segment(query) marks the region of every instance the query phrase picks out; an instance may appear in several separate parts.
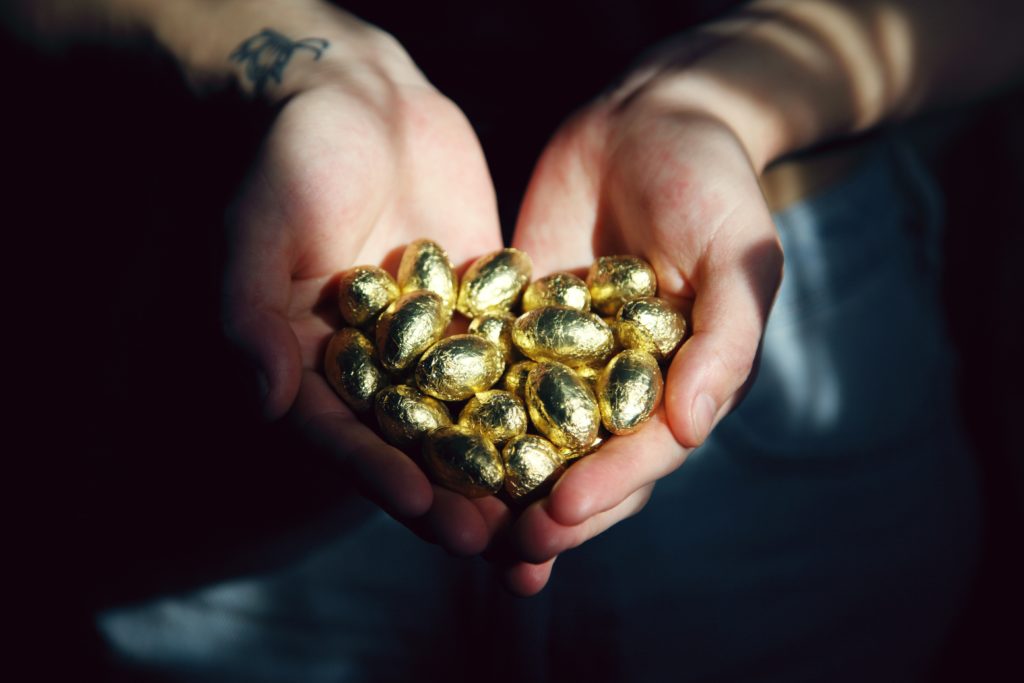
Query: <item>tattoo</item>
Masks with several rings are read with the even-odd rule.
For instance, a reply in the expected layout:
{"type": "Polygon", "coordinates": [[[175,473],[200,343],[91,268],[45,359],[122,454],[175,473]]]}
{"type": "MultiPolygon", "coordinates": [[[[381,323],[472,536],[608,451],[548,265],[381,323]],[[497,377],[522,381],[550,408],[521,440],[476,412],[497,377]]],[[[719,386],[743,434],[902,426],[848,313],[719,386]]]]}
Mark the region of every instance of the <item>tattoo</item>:
{"type": "Polygon", "coordinates": [[[253,83],[256,94],[262,94],[269,80],[281,83],[283,72],[296,50],[305,49],[314,53],[314,59],[317,61],[330,44],[327,40],[319,38],[305,38],[294,42],[282,34],[268,28],[244,41],[230,56],[231,60],[244,64],[245,74],[253,83]]]}

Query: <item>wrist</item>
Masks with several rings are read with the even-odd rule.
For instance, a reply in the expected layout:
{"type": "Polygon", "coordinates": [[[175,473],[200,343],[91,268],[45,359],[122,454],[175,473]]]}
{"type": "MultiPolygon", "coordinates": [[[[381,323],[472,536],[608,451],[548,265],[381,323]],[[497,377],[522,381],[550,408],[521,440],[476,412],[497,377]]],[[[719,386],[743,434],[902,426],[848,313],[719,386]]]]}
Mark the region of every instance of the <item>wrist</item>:
{"type": "Polygon", "coordinates": [[[712,121],[728,129],[741,144],[755,171],[759,173],[769,164],[790,151],[792,144],[789,139],[787,122],[776,110],[725,83],[715,74],[691,66],[680,72],[639,75],[637,87],[612,98],[612,110],[635,116],[667,116],[712,121]]]}
{"type": "Polygon", "coordinates": [[[839,136],[864,130],[894,114],[904,93],[901,88],[887,88],[884,53],[876,37],[865,26],[871,23],[858,14],[858,2],[844,8],[832,2],[804,3],[785,0],[762,0],[724,21],[714,23],[668,42],[655,51],[612,97],[628,107],[643,106],[671,113],[690,112],[716,120],[728,127],[743,144],[757,172],[782,157],[839,136]],[[817,32],[802,29],[812,25],[817,32]]]}
{"type": "Polygon", "coordinates": [[[398,42],[387,33],[341,10],[316,0],[229,0],[218,2],[187,0],[173,3],[159,3],[148,18],[156,42],[176,59],[190,87],[200,95],[233,87],[249,96],[273,104],[324,84],[371,79],[376,82],[425,84],[426,80],[398,42]]]}

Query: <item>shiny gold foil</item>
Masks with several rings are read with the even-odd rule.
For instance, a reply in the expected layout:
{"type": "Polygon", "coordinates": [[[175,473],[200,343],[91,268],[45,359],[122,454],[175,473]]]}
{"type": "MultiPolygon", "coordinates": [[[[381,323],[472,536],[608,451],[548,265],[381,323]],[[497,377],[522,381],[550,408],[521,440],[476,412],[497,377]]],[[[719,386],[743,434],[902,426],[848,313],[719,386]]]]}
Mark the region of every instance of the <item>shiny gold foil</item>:
{"type": "Polygon", "coordinates": [[[438,399],[449,401],[463,400],[489,388],[500,379],[504,368],[504,362],[499,349],[495,344],[477,335],[464,334],[443,338],[425,352],[416,368],[416,384],[422,391],[438,399]]]}
{"type": "Polygon", "coordinates": [[[584,365],[573,368],[577,375],[586,382],[588,387],[596,394],[598,380],[604,367],[588,366],[584,365]]]}
{"type": "Polygon", "coordinates": [[[398,270],[398,285],[403,293],[422,290],[431,291],[439,295],[449,314],[454,308],[458,293],[458,281],[446,252],[435,242],[425,239],[420,239],[409,244],[404,251],[398,270]]]}
{"type": "Polygon", "coordinates": [[[654,296],[657,288],[656,276],[650,265],[642,259],[632,256],[610,256],[598,258],[589,270],[586,281],[591,295],[591,302],[594,310],[604,315],[614,315],[624,302],[639,298],[654,296]]]}
{"type": "Polygon", "coordinates": [[[480,497],[495,493],[501,488],[504,478],[504,469],[500,454],[492,443],[482,435],[467,427],[458,424],[436,430],[425,438],[423,454],[425,466],[438,483],[468,497],[480,497]]]}
{"type": "Polygon", "coordinates": [[[678,347],[686,332],[686,319],[666,301],[655,297],[648,297],[627,302],[619,310],[616,321],[616,336],[621,345],[626,348],[647,351],[660,361],[669,358],[678,347]]]}
{"type": "Polygon", "coordinates": [[[378,392],[374,401],[375,414],[382,433],[388,442],[398,447],[407,449],[419,443],[424,436],[441,427],[450,426],[452,422],[448,409],[444,404],[412,387],[404,384],[385,388],[378,392]]]}
{"type": "Polygon", "coordinates": [[[530,370],[538,364],[534,361],[527,360],[518,362],[509,367],[504,376],[503,385],[504,389],[525,403],[526,398],[525,391],[526,380],[530,370]]]}
{"type": "Polygon", "coordinates": [[[376,339],[379,358],[384,368],[392,372],[404,370],[414,363],[421,355],[443,335],[448,319],[442,300],[437,294],[429,291],[413,291],[399,297],[381,316],[376,329],[376,339]]]}
{"type": "Polygon", "coordinates": [[[559,456],[566,465],[570,464],[575,461],[596,451],[601,446],[605,439],[600,433],[591,445],[582,449],[574,449],[563,447],[558,448],[559,456]]]}
{"type": "Polygon", "coordinates": [[[513,500],[526,500],[543,494],[564,470],[563,460],[554,445],[548,440],[536,435],[522,435],[511,439],[502,450],[502,457],[505,467],[505,489],[513,500]]]}
{"type": "Polygon", "coordinates": [[[566,365],[556,362],[541,362],[529,372],[526,384],[526,403],[528,412],[535,427],[557,446],[578,450],[588,448],[597,437],[601,420],[597,401],[585,382],[566,365]]]}
{"type": "Polygon", "coordinates": [[[636,350],[626,350],[614,357],[602,373],[598,383],[598,401],[604,426],[614,434],[629,434],[640,428],[651,416],[662,399],[663,381],[658,363],[651,354],[636,350]]]}
{"type": "Polygon", "coordinates": [[[512,334],[513,342],[520,351],[535,361],[555,360],[572,366],[597,363],[606,359],[613,349],[614,339],[610,328],[597,316],[591,313],[563,307],[546,307],[534,310],[519,317],[514,324],[512,334]]]}
{"type": "Polygon", "coordinates": [[[523,311],[528,312],[535,309],[550,306],[560,306],[572,308],[583,311],[589,311],[591,299],[587,285],[582,279],[569,273],[555,273],[530,283],[523,295],[522,306],[523,311]]]}
{"type": "Polygon", "coordinates": [[[457,311],[470,318],[474,318],[484,313],[494,310],[509,310],[516,304],[530,278],[532,270],[532,263],[527,253],[511,248],[506,249],[483,256],[472,264],[465,273],[459,292],[457,303],[457,311]]]}
{"type": "Polygon", "coordinates": [[[375,394],[387,384],[387,377],[375,359],[373,345],[362,333],[352,328],[343,328],[334,334],[328,344],[324,359],[325,374],[330,384],[342,399],[357,413],[365,413],[370,409],[375,394]]]}
{"type": "Polygon", "coordinates": [[[358,266],[345,271],[342,275],[339,282],[338,302],[342,316],[348,324],[357,327],[371,321],[399,297],[399,287],[392,277],[383,269],[373,266],[358,266]]]}
{"type": "Polygon", "coordinates": [[[502,311],[495,311],[483,314],[473,319],[468,328],[468,332],[486,338],[498,346],[507,364],[513,360],[515,350],[512,340],[512,327],[516,318],[510,313],[502,311]]]}
{"type": "Polygon", "coordinates": [[[513,437],[527,433],[527,415],[523,403],[510,392],[499,390],[490,390],[478,393],[467,401],[459,416],[458,423],[481,433],[497,446],[500,446],[513,437]]]}

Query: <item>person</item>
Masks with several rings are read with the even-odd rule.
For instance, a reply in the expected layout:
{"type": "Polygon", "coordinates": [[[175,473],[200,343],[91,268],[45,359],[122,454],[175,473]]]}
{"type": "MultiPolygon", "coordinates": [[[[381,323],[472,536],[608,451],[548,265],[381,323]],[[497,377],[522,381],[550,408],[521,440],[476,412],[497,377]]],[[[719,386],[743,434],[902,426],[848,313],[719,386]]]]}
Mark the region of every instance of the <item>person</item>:
{"type": "MultiPolygon", "coordinates": [[[[949,357],[928,276],[912,268],[916,247],[897,227],[929,192],[915,164],[890,147],[868,151],[841,185],[771,214],[762,194],[761,175],[770,164],[792,153],[948,102],[965,100],[1020,78],[1024,55],[1011,33],[1022,8],[1012,3],[757,2],[661,45],[556,133],[539,160],[519,213],[513,244],[533,255],[536,275],[584,266],[600,253],[635,252],[654,264],[663,296],[692,311],[693,333],[667,373],[665,407],[640,434],[616,439],[569,470],[550,495],[515,519],[497,499],[468,500],[434,485],[402,454],[387,446],[334,396],[317,371],[321,348],[338,321],[319,314],[334,275],[355,264],[385,262],[396,247],[423,236],[443,243],[457,265],[502,246],[498,212],[484,156],[466,117],[428,81],[393,37],[340,9],[318,2],[161,3],[124,1],[13,3],[7,14],[12,26],[39,41],[147,36],[178,60],[189,83],[200,94],[232,84],[281,107],[234,209],[224,290],[226,334],[260,368],[266,417],[288,418],[305,438],[333,452],[364,496],[419,535],[459,556],[488,552],[509,589],[524,596],[550,588],[526,606],[480,589],[469,566],[427,554],[378,515],[308,561],[280,573],[176,602],[112,612],[103,623],[108,639],[130,659],[181,677],[313,679],[318,669],[338,678],[406,678],[413,664],[453,668],[452,632],[479,644],[466,624],[482,618],[473,601],[484,591],[509,640],[531,655],[509,667],[539,677],[562,670],[641,680],[662,677],[777,680],[859,680],[886,670],[894,679],[917,675],[948,630],[970,575],[976,530],[973,478],[950,395],[949,357]],[[280,627],[301,617],[331,626],[310,639],[280,627]],[[218,620],[201,603],[231,614],[262,604],[266,618],[218,620]],[[604,533],[645,508],[626,533],[604,533]],[[452,587],[423,598],[424,585],[452,587]],[[216,624],[237,629],[216,641],[216,624]],[[279,599],[304,585],[302,600],[279,599]]],[[[476,652],[454,678],[487,660],[476,652]]]]}

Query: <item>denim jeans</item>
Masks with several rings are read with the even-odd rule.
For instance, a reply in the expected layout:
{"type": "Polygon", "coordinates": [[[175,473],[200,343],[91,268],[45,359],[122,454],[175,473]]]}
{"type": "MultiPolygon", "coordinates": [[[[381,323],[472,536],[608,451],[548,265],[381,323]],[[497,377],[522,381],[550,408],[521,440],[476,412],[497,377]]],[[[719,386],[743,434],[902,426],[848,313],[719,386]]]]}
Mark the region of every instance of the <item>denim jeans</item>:
{"type": "Polygon", "coordinates": [[[953,395],[954,362],[939,304],[936,250],[939,224],[934,188],[914,157],[895,141],[884,140],[843,181],[775,215],[786,256],[786,274],[765,333],[759,373],[746,399],[678,471],[660,481],[642,513],[558,559],[550,585],[535,599],[512,599],[496,585],[483,561],[452,559],[359,500],[338,515],[361,519],[287,566],[181,594],[109,610],[99,616],[99,628],[121,663],[175,680],[316,682],[386,680],[544,680],[829,681],[908,680],[917,676],[940,647],[967,589],[976,556],[979,521],[976,478],[953,395]]]}

